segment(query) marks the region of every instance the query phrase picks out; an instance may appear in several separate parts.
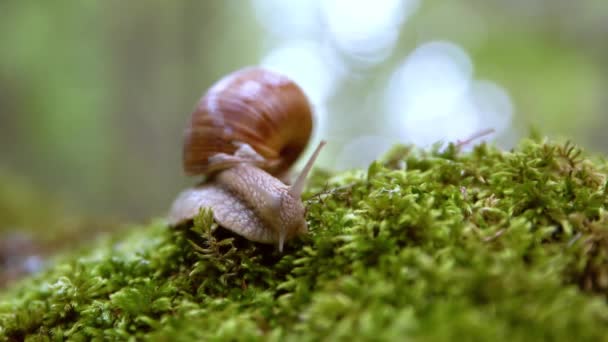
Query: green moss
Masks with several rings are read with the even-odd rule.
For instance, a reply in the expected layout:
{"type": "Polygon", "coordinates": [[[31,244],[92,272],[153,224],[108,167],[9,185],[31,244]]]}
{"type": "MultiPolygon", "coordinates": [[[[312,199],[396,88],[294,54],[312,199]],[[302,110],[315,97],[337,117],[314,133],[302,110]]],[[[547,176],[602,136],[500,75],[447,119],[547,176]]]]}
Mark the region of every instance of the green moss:
{"type": "Polygon", "coordinates": [[[453,145],[445,150],[422,151],[399,145],[365,171],[357,170],[335,175],[316,172],[306,196],[311,234],[289,244],[281,255],[272,247],[251,243],[215,227],[209,211],[202,211],[191,228],[171,231],[160,221],[105,240],[86,251],[62,257],[53,268],[40,275],[26,279],[0,294],[0,340],[124,339],[138,337],[159,340],[348,340],[385,340],[409,338],[416,340],[605,340],[608,315],[608,223],[606,186],[607,162],[587,156],[570,144],[525,141],[514,151],[504,152],[482,144],[464,155],[453,145]]]}

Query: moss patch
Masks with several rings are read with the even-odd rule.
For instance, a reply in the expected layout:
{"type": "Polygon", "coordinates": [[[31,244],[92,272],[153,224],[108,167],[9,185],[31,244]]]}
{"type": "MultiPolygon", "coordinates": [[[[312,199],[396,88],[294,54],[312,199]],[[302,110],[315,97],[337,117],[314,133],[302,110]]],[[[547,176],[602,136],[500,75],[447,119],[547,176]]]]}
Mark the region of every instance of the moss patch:
{"type": "Polygon", "coordinates": [[[311,234],[288,244],[281,255],[273,247],[254,244],[231,235],[214,225],[209,211],[202,211],[191,227],[171,232],[160,221],[105,240],[83,252],[61,258],[54,268],[12,286],[0,294],[0,340],[42,339],[46,340],[106,338],[123,340],[133,336],[158,340],[318,340],[322,338],[386,340],[408,337],[415,340],[456,339],[479,340],[605,340],[608,320],[608,224],[606,184],[607,162],[592,159],[570,144],[525,141],[515,151],[505,152],[480,144],[471,153],[460,154],[455,146],[425,152],[405,146],[397,147],[367,169],[333,175],[316,173],[306,194],[311,234]]]}

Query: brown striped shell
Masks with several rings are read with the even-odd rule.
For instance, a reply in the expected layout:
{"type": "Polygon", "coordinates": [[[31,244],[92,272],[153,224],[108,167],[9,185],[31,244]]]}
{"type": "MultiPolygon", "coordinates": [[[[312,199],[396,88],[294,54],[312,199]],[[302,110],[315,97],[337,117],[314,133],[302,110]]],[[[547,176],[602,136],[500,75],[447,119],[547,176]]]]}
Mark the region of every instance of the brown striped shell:
{"type": "Polygon", "coordinates": [[[234,156],[241,145],[247,144],[265,160],[254,163],[259,167],[274,175],[282,174],[290,168],[305,148],[310,138],[312,127],[312,115],[311,106],[305,94],[293,81],[278,73],[257,67],[249,67],[229,74],[215,83],[201,99],[192,115],[191,120],[186,130],[183,148],[183,167],[186,173],[191,175],[208,174],[235,165],[224,158],[213,158],[218,155],[234,156]]]}

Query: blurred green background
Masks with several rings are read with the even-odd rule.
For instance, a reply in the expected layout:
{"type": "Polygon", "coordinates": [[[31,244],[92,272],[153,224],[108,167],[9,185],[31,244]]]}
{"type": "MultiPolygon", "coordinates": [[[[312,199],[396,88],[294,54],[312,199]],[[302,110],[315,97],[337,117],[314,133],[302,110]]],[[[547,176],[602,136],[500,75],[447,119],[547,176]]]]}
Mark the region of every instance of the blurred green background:
{"type": "Polygon", "coordinates": [[[78,216],[97,217],[118,222],[139,221],[163,215],[179,190],[197,180],[185,177],[181,169],[181,136],[187,120],[200,95],[222,75],[246,65],[261,64],[284,72],[300,82],[314,104],[318,115],[315,139],[326,138],[330,143],[320,164],[335,169],[362,166],[393,143],[410,142],[425,145],[438,140],[455,140],[485,128],[495,128],[497,133],[487,138],[508,149],[533,126],[548,136],[568,137],[596,152],[608,152],[608,140],[603,137],[608,123],[606,90],[608,86],[608,2],[604,0],[521,0],[415,1],[411,0],[363,1],[282,1],[278,0],[228,1],[4,1],[0,5],[0,216],[3,224],[15,227],[46,225],[53,210],[78,216]]]}

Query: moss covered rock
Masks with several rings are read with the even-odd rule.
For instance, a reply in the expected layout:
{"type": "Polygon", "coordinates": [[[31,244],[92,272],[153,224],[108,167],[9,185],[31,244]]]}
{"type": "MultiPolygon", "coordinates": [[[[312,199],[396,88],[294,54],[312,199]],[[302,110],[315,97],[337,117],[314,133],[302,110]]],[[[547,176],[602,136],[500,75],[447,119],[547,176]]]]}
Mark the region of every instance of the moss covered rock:
{"type": "Polygon", "coordinates": [[[607,162],[589,157],[570,144],[524,141],[515,151],[504,152],[483,144],[462,155],[454,144],[443,150],[422,151],[406,146],[397,147],[367,169],[333,175],[316,172],[306,195],[310,234],[289,244],[281,255],[275,248],[248,242],[215,226],[209,211],[202,211],[191,227],[170,231],[161,220],[109,238],[83,250],[59,258],[49,270],[14,285],[0,294],[0,340],[70,340],[146,338],[156,340],[388,340],[408,338],[414,340],[608,340],[608,229],[607,162]]]}

